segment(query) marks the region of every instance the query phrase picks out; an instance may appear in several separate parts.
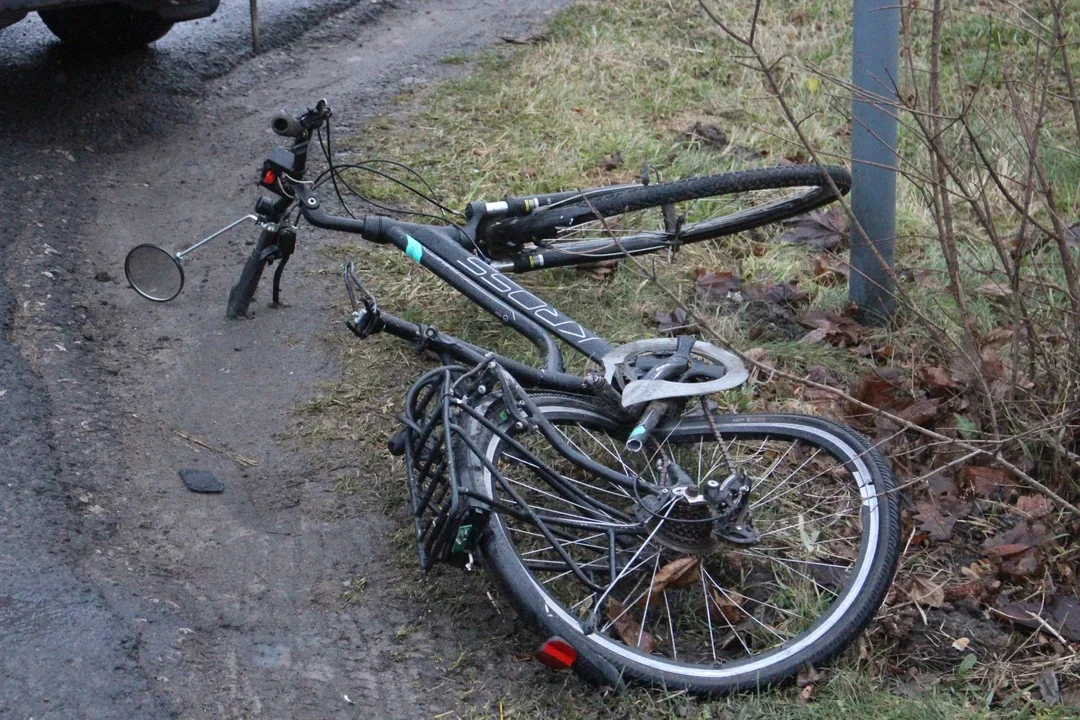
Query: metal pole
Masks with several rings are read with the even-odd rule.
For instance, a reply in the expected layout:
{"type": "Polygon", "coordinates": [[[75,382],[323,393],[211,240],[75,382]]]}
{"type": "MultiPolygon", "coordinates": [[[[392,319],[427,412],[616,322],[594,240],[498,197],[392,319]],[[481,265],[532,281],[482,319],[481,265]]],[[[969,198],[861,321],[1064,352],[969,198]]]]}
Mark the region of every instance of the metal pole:
{"type": "Polygon", "coordinates": [[[872,324],[885,324],[891,316],[894,308],[893,285],[885,267],[893,268],[895,240],[897,118],[895,112],[900,26],[899,0],[854,0],[853,43],[852,158],[853,189],[850,196],[853,214],[865,233],[865,238],[856,230],[852,233],[849,290],[850,300],[859,308],[863,321],[872,324]]]}

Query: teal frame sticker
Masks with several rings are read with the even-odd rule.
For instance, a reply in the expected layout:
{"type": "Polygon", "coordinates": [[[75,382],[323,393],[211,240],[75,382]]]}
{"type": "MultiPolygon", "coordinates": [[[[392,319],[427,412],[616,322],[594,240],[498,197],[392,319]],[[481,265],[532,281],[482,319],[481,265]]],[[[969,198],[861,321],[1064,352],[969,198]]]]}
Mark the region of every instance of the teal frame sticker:
{"type": "Polygon", "coordinates": [[[406,235],[407,241],[406,247],[404,251],[406,255],[419,264],[423,256],[423,246],[414,238],[410,235],[406,235]]]}

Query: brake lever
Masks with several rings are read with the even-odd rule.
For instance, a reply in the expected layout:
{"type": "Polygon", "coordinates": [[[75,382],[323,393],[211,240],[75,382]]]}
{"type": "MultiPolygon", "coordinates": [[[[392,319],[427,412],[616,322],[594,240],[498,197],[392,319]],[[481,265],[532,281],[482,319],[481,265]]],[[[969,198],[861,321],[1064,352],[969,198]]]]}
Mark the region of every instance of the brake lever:
{"type": "Polygon", "coordinates": [[[346,320],[346,325],[357,337],[364,339],[381,329],[381,313],[377,300],[373,294],[364,287],[355,274],[355,263],[351,261],[345,264],[343,273],[347,292],[353,312],[350,320],[346,320]],[[360,296],[360,303],[357,302],[357,290],[360,296]],[[363,304],[363,310],[358,306],[363,304]]]}

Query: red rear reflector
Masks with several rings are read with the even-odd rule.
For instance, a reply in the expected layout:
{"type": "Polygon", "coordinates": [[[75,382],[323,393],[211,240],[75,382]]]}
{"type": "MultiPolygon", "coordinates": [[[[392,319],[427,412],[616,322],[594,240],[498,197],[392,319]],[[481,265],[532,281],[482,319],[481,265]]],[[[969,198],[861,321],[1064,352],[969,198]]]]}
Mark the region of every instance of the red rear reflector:
{"type": "Polygon", "coordinates": [[[263,184],[268,185],[273,185],[276,180],[276,176],[271,170],[267,170],[264,175],[262,180],[263,184]]]}
{"type": "Polygon", "coordinates": [[[577,658],[577,651],[566,641],[556,636],[545,642],[537,652],[536,659],[545,666],[556,670],[569,669],[577,658]]]}

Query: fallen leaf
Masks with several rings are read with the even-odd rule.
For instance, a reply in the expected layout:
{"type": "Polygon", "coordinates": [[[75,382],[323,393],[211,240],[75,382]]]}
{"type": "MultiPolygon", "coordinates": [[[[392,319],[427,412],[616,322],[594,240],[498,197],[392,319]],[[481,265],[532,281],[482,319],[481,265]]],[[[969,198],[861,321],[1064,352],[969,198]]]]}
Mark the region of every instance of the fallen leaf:
{"type": "Polygon", "coordinates": [[[706,299],[719,300],[728,298],[731,293],[739,290],[743,282],[741,278],[730,272],[723,271],[717,272],[700,270],[696,273],[695,284],[695,290],[698,296],[706,299]]]}
{"type": "Polygon", "coordinates": [[[655,649],[656,641],[648,632],[643,631],[641,624],[632,616],[632,612],[621,603],[613,599],[608,599],[607,614],[617,632],[624,643],[631,647],[635,647],[645,653],[650,653],[655,649]]]}
{"type": "Polygon", "coordinates": [[[651,585],[650,592],[655,596],[661,593],[667,588],[678,588],[696,584],[700,578],[698,557],[687,556],[672,561],[664,565],[656,574],[651,585]]]}
{"type": "Polygon", "coordinates": [[[955,649],[959,651],[965,651],[968,647],[970,643],[970,638],[966,637],[959,637],[954,640],[951,646],[955,649]]]}
{"type": "Polygon", "coordinates": [[[602,165],[605,171],[612,171],[617,169],[623,165],[623,158],[620,151],[615,151],[615,152],[604,157],[602,165]]]}
{"type": "Polygon", "coordinates": [[[1052,627],[1069,642],[1080,642],[1080,599],[1070,594],[1060,594],[1045,604],[1037,602],[1022,602],[1006,604],[999,608],[1004,618],[1024,627],[1037,630],[1046,630],[1038,618],[1052,627]]]}
{"type": "Polygon", "coordinates": [[[770,303],[787,306],[793,310],[797,309],[798,305],[809,303],[810,297],[808,293],[802,290],[797,287],[798,280],[792,280],[786,283],[777,284],[766,289],[763,295],[763,300],[770,303]]]}
{"type": "Polygon", "coordinates": [[[1009,286],[1002,283],[992,281],[982,285],[975,289],[975,293],[991,298],[1005,298],[1011,296],[1012,290],[1009,286]]]}
{"type": "Polygon", "coordinates": [[[622,262],[620,257],[596,262],[577,265],[577,270],[587,275],[595,280],[604,281],[616,271],[622,262]]]}
{"type": "Polygon", "coordinates": [[[809,665],[798,672],[796,680],[797,686],[801,688],[806,686],[819,684],[827,679],[827,672],[818,670],[813,665],[809,665]]]}
{"type": "Polygon", "coordinates": [[[714,604],[728,623],[733,625],[745,619],[747,615],[746,611],[742,609],[742,603],[746,599],[734,591],[729,591],[724,594],[719,593],[716,589],[711,589],[711,596],[714,604]]]}
{"type": "Polygon", "coordinates": [[[915,516],[917,523],[917,529],[928,534],[930,540],[937,542],[945,542],[951,539],[954,527],[961,514],[955,513],[946,515],[936,506],[928,502],[920,502],[916,504],[917,512],[915,516]]]}
{"type": "Polygon", "coordinates": [[[916,425],[925,426],[938,415],[940,408],[940,404],[939,400],[927,398],[916,401],[907,407],[900,410],[896,413],[898,416],[916,425]]]}
{"type": "Polygon", "coordinates": [[[1048,668],[1039,674],[1038,679],[1038,685],[1043,701],[1047,706],[1052,707],[1061,702],[1060,686],[1057,675],[1053,668],[1048,668]]]}
{"type": "Polygon", "coordinates": [[[650,318],[649,322],[657,327],[659,333],[667,335],[688,334],[694,334],[700,331],[699,326],[692,320],[684,309],[676,308],[670,312],[658,312],[650,318]]]}
{"type": "MultiPolygon", "coordinates": [[[[1045,537],[1046,527],[1040,523],[1034,523],[1030,527],[1026,521],[1021,520],[1014,526],[984,541],[983,550],[988,556],[1006,559],[1021,555],[1040,544],[1045,537]]],[[[1031,565],[1036,560],[1033,553],[1023,564],[1010,568],[1013,574],[1025,575],[1037,568],[1031,565]]]]}
{"type": "Polygon", "coordinates": [[[532,34],[508,35],[501,35],[500,39],[508,44],[525,45],[532,44],[545,38],[545,34],[532,34]]]}
{"type": "Polygon", "coordinates": [[[841,208],[835,207],[826,211],[816,210],[782,222],[788,229],[778,237],[776,241],[795,244],[818,250],[834,250],[846,239],[848,222],[847,216],[841,208]]]}
{"type": "Polygon", "coordinates": [[[1005,469],[983,466],[966,466],[961,471],[960,476],[962,481],[967,483],[973,492],[982,497],[990,499],[1002,499],[1010,493],[1008,489],[1013,483],[1010,475],[1005,469]]]}
{"type": "Polygon", "coordinates": [[[1051,509],[1051,505],[1050,501],[1047,497],[1040,495],[1021,495],[1016,502],[1016,509],[1034,519],[1042,518],[1049,513],[1051,509]]]}
{"type": "MultiPolygon", "coordinates": [[[[895,368],[883,368],[867,372],[859,377],[854,394],[856,399],[873,407],[890,412],[896,412],[907,408],[913,402],[904,383],[895,368]]],[[[856,414],[860,414],[864,411],[859,409],[856,414]]]]}
{"type": "Polygon", "coordinates": [[[828,331],[824,328],[817,328],[812,330],[798,340],[798,344],[820,344],[826,342],[828,335],[828,331]]]}
{"type": "Polygon", "coordinates": [[[704,123],[697,121],[692,127],[687,130],[687,135],[690,137],[691,141],[700,140],[702,145],[720,149],[726,147],[729,141],[726,133],[714,124],[704,123]]]}
{"type": "Polygon", "coordinates": [[[822,285],[842,285],[848,282],[850,274],[850,266],[842,261],[833,259],[828,255],[822,254],[817,257],[814,272],[813,281],[822,285]]]}
{"type": "Polygon", "coordinates": [[[954,394],[960,387],[945,369],[939,366],[925,366],[920,369],[920,375],[930,397],[940,397],[954,394]]]}
{"type": "Polygon", "coordinates": [[[938,585],[927,579],[916,576],[911,578],[911,583],[908,589],[908,595],[915,603],[933,608],[939,608],[944,604],[945,599],[943,586],[938,585]]]}
{"type": "Polygon", "coordinates": [[[864,328],[858,323],[850,318],[832,312],[822,311],[808,311],[799,318],[800,323],[808,327],[826,330],[826,336],[829,343],[841,347],[850,347],[858,344],[864,328]]]}

